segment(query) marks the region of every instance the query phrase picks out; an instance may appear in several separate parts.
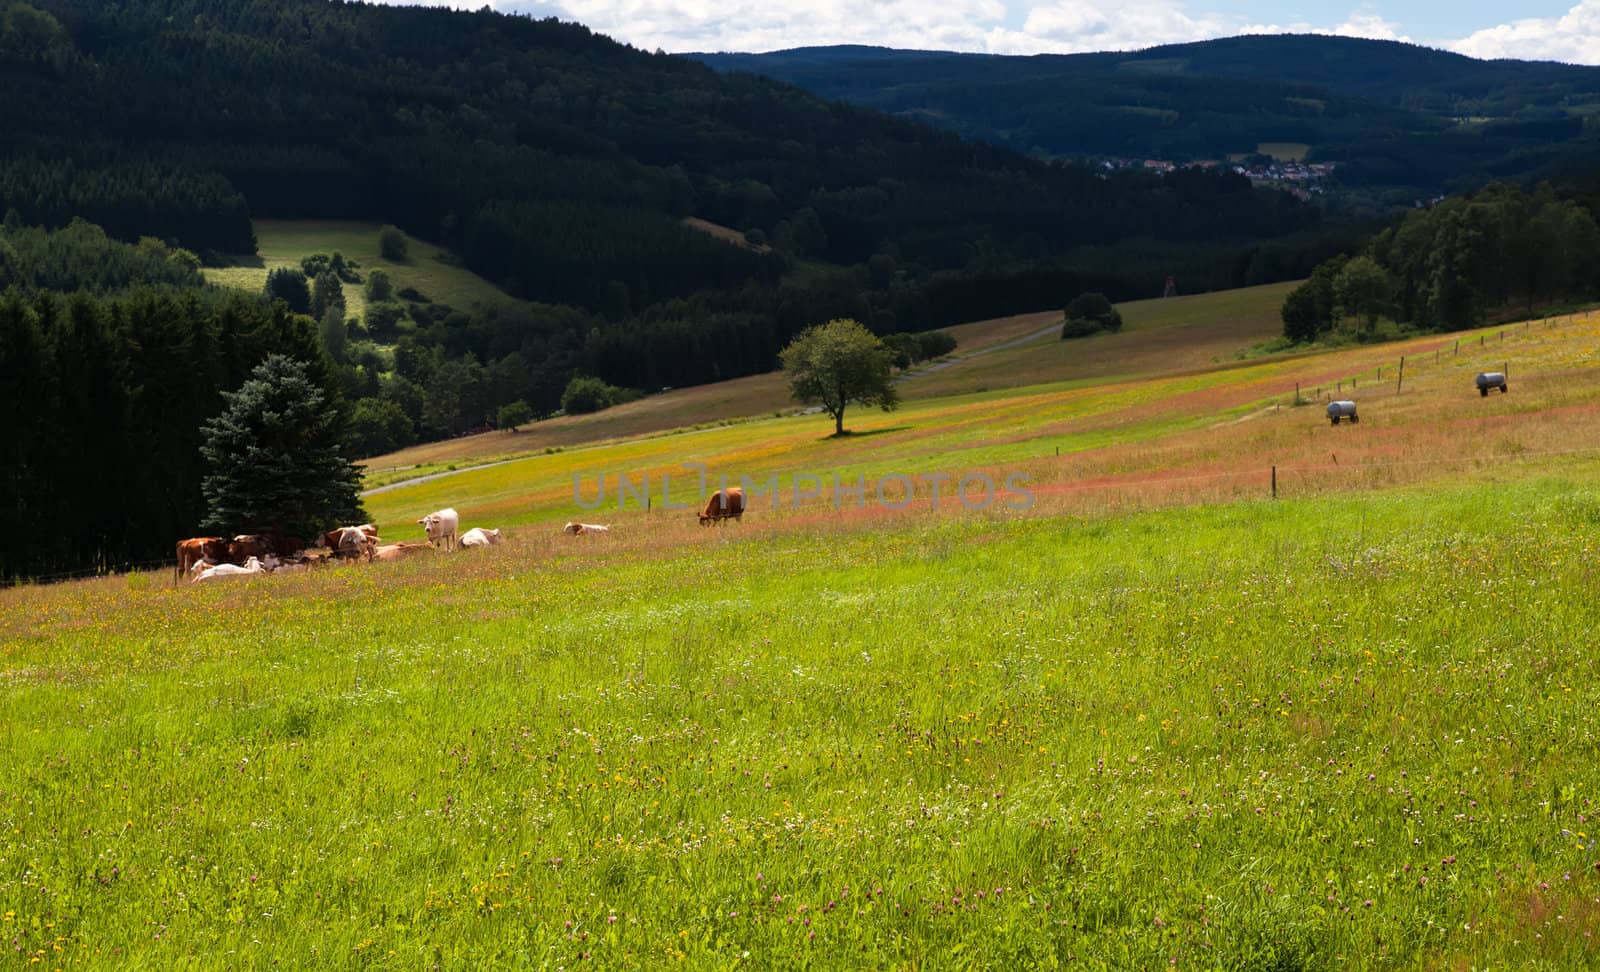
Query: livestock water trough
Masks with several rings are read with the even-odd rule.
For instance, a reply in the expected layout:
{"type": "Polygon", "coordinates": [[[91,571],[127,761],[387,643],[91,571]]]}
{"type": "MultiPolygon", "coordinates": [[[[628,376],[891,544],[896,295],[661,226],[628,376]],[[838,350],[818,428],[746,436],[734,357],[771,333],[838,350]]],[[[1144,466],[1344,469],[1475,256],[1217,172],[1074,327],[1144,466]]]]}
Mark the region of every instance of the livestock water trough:
{"type": "Polygon", "coordinates": [[[1491,389],[1498,388],[1503,394],[1508,391],[1507,383],[1505,374],[1500,372],[1485,372],[1476,374],[1475,382],[1481,396],[1486,397],[1491,389]]]}

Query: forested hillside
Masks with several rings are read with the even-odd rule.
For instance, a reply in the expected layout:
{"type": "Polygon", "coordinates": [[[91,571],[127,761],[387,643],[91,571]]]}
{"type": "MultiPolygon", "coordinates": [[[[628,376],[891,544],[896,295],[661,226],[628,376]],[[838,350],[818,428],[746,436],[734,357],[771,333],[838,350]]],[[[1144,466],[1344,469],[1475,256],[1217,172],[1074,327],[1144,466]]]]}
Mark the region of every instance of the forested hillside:
{"type": "Polygon", "coordinates": [[[758,54],[695,55],[720,69],[752,72],[795,83],[815,93],[930,122],[973,137],[1047,156],[1131,156],[1183,161],[1253,153],[1263,143],[1308,145],[1311,159],[1339,163],[1338,180],[1344,186],[1430,193],[1486,180],[1549,173],[1566,164],[1600,158],[1600,127],[1593,120],[1600,105],[1600,68],[1523,61],[1483,61],[1408,44],[1341,37],[1276,35],[1237,37],[1130,52],[1022,57],[899,51],[861,47],[817,48],[758,54]]]}
{"type": "Polygon", "coordinates": [[[514,295],[622,316],[665,299],[776,281],[782,259],[719,243],[680,224],[690,214],[771,237],[793,256],[854,265],[883,250],[927,271],[965,266],[975,245],[1008,258],[1138,236],[1182,240],[1269,237],[1305,224],[1307,217],[1281,202],[1222,182],[1174,193],[1147,179],[1101,180],[810,96],[764,79],[724,77],[687,59],[645,54],[573,25],[494,14],[297,0],[161,0],[121,6],[78,0],[40,0],[33,6],[11,2],[0,57],[7,89],[0,125],[15,136],[0,167],[0,203],[42,224],[82,215],[119,236],[169,235],[197,252],[249,249],[248,215],[382,218],[449,247],[514,295]]]}

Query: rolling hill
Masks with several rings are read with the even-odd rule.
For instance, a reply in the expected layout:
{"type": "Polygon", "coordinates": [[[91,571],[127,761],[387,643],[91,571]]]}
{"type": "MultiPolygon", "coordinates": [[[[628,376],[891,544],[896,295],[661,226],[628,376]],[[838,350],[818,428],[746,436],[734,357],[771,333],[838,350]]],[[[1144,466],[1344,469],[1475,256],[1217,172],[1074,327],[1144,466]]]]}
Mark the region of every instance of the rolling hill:
{"type": "Polygon", "coordinates": [[[759,54],[694,55],[722,70],[756,73],[794,83],[816,93],[918,119],[1033,154],[1064,157],[1125,156],[1173,160],[1214,159],[1257,152],[1274,142],[1308,146],[1311,160],[1337,162],[1342,185],[1423,191],[1556,171],[1600,155],[1600,134],[1591,120],[1600,108],[1600,69],[1552,63],[1480,60],[1402,43],[1338,37],[1277,35],[1237,37],[1130,52],[1022,57],[901,51],[862,47],[810,48],[759,54]]]}

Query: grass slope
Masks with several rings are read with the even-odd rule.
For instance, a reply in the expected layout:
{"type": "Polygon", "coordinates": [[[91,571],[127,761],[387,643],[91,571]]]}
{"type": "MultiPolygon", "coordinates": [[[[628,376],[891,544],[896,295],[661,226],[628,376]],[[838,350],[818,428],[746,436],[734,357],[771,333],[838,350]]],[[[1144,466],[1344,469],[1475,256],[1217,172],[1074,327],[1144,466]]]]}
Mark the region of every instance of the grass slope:
{"type": "Polygon", "coordinates": [[[650,967],[685,958],[691,967],[1222,968],[1579,967],[1592,961],[1600,882],[1591,803],[1600,793],[1593,741],[1600,728],[1596,641],[1600,499],[1593,461],[1568,476],[1483,486],[1077,519],[933,519],[868,533],[819,528],[760,540],[721,530],[673,552],[583,543],[541,556],[529,548],[176,591],[138,577],[0,593],[0,722],[13,768],[0,794],[0,908],[20,956],[98,967],[207,965],[223,954],[232,966],[650,967]]]}
{"type": "MultiPolygon", "coordinates": [[[[840,517],[826,502],[792,503],[797,476],[873,484],[892,473],[916,477],[916,509],[932,506],[933,475],[983,473],[998,483],[1013,473],[1025,478],[1039,514],[1077,513],[1264,495],[1274,465],[1284,496],[1416,482],[1465,472],[1560,464],[1564,451],[1600,449],[1600,367],[1592,352],[1600,333],[1600,316],[1577,316],[1510,327],[1290,358],[1237,362],[1234,366],[1126,381],[1073,381],[906,403],[894,413],[857,411],[846,422],[857,434],[835,439],[825,418],[813,415],[763,419],[683,433],[645,437],[542,454],[368,497],[367,510],[387,533],[413,534],[417,516],[446,505],[460,510],[467,525],[556,528],[579,512],[573,485],[593,504],[600,476],[611,490],[593,518],[603,515],[657,544],[687,543],[697,529],[688,513],[662,507],[663,476],[672,477],[672,501],[692,501],[700,463],[714,484],[720,476],[761,484],[777,476],[782,508],[763,513],[750,528],[778,533],[840,517]],[[1331,427],[1321,404],[1337,394],[1360,402],[1362,424],[1331,427]],[[1480,399],[1472,383],[1475,372],[1510,367],[1512,393],[1480,399]],[[638,497],[618,509],[618,476],[654,483],[652,510],[638,497]],[[1394,380],[1399,357],[1408,358],[1404,390],[1396,395],[1394,380]],[[1291,407],[1297,383],[1315,406],[1291,407]]],[[[844,517],[866,528],[898,515],[851,501],[844,517]]],[[[885,492],[896,501],[903,487],[886,481],[885,492]]],[[[952,510],[947,482],[944,509],[952,510]]]]}
{"type": "MultiPolygon", "coordinates": [[[[234,266],[204,270],[207,279],[216,284],[261,293],[269,270],[285,266],[297,268],[304,257],[317,253],[340,252],[359,261],[363,279],[369,270],[380,267],[389,273],[396,291],[411,286],[433,301],[465,309],[478,304],[494,304],[511,300],[497,287],[460,265],[448,251],[408,235],[409,257],[404,263],[389,262],[380,255],[378,247],[378,223],[359,221],[291,220],[255,220],[258,255],[239,258],[234,266]]],[[[358,283],[343,285],[348,316],[362,317],[365,309],[364,287],[358,283]]]]}
{"type": "MultiPolygon", "coordinates": [[[[1223,292],[1118,304],[1126,323],[1122,332],[1062,343],[1052,331],[1062,318],[1059,310],[1018,315],[946,328],[959,342],[954,363],[900,384],[902,398],[914,400],[1019,387],[1053,381],[1074,381],[1118,375],[1126,377],[1208,367],[1235,360],[1240,351],[1282,332],[1278,316],[1284,295],[1297,284],[1283,283],[1223,292]],[[1052,332],[1022,346],[987,352],[1041,331],[1052,332]]],[[[675,430],[691,430],[709,425],[791,411],[795,408],[781,374],[770,373],[655,395],[595,414],[559,418],[528,425],[515,435],[497,432],[416,446],[366,461],[373,485],[460,465],[675,430]]]]}

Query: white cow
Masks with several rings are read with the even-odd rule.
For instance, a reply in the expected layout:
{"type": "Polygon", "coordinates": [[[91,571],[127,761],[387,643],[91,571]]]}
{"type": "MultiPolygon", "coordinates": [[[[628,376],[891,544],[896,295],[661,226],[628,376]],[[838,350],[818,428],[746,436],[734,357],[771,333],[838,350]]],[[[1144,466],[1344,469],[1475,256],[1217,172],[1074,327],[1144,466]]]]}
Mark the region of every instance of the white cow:
{"type": "Polygon", "coordinates": [[[589,524],[574,522],[569,522],[564,526],[564,531],[572,535],[599,534],[610,533],[610,525],[589,524]]]}
{"type": "Polygon", "coordinates": [[[240,566],[224,563],[200,571],[193,581],[198,582],[227,577],[258,574],[265,572],[264,566],[258,558],[251,556],[246,561],[245,566],[240,566]]]}
{"type": "Polygon", "coordinates": [[[498,544],[502,542],[501,530],[497,529],[486,530],[482,528],[473,528],[462,535],[459,541],[461,547],[485,547],[498,544]]]}
{"type": "Polygon", "coordinates": [[[459,524],[459,517],[457,511],[451,507],[427,515],[416,522],[425,529],[429,542],[437,547],[442,540],[448,552],[454,550],[459,524]]]}

